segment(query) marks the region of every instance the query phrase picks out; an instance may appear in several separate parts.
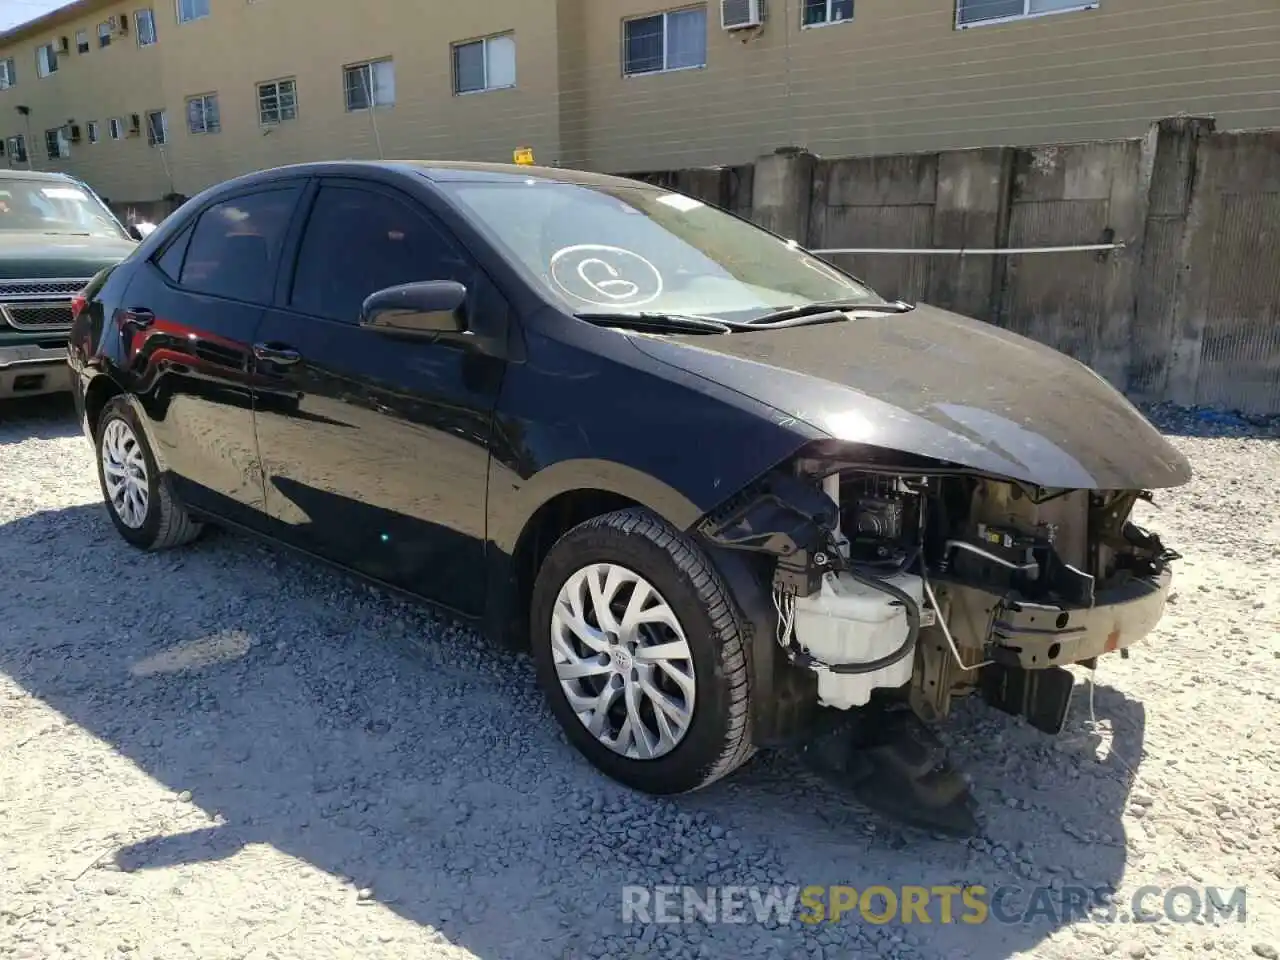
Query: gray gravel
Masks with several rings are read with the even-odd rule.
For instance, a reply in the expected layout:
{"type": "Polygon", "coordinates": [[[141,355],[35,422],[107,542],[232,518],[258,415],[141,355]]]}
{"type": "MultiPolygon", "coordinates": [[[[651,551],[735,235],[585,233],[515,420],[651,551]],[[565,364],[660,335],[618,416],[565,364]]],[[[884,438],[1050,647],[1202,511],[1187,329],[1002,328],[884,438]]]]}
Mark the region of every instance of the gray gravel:
{"type": "Polygon", "coordinates": [[[1078,698],[1067,732],[1055,742],[978,704],[967,704],[949,728],[956,759],[972,776],[985,819],[983,836],[965,843],[898,830],[807,778],[788,756],[762,756],[713,789],[667,803],[632,794],[597,775],[568,748],[539,697],[528,660],[490,649],[467,629],[243,537],[220,533],[183,552],[143,556],[118,539],[101,506],[88,447],[60,401],[0,408],[0,955],[22,957],[372,958],[765,957],[1066,957],[1275,956],[1280,934],[1280,591],[1273,577],[1280,560],[1280,440],[1274,423],[1210,423],[1187,411],[1156,411],[1198,469],[1192,486],[1162,495],[1147,521],[1185,554],[1170,612],[1156,635],[1127,661],[1109,657],[1100,667],[1091,720],[1087,695],[1078,698]],[[623,924],[620,909],[623,884],[962,884],[1114,887],[1122,903],[1141,885],[1248,887],[1248,923],[893,925],[623,924]]]}

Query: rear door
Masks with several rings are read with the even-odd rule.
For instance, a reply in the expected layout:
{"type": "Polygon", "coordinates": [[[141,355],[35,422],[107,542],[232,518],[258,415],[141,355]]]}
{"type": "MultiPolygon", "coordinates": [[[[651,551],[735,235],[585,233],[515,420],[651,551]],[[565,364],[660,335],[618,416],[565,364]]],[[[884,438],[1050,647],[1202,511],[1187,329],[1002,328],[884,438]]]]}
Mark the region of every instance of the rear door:
{"type": "Polygon", "coordinates": [[[203,210],[191,224],[137,271],[126,292],[122,325],[126,368],[131,375],[131,387],[149,413],[156,448],[183,500],[194,507],[208,509],[243,523],[261,524],[264,493],[253,428],[251,343],[273,294],[284,239],[306,182],[301,180],[278,182],[224,199],[203,210]]]}
{"type": "Polygon", "coordinates": [[[412,196],[373,181],[334,178],[321,181],[303,229],[292,281],[281,279],[280,306],[268,312],[257,334],[258,379],[257,436],[265,474],[267,511],[283,525],[278,532],[299,546],[395,586],[408,589],[467,614],[479,613],[484,601],[485,504],[492,415],[507,362],[493,343],[505,343],[509,319],[505,300],[444,226],[412,196]],[[435,340],[398,340],[358,326],[361,304],[369,294],[393,285],[422,280],[455,280],[469,287],[467,333],[439,335],[435,340]]]}

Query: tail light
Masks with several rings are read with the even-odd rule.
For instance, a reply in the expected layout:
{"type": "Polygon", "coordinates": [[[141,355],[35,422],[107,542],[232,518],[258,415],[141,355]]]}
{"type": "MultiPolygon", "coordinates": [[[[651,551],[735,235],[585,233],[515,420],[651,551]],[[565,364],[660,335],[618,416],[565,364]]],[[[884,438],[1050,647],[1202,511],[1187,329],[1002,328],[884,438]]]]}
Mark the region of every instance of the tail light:
{"type": "Polygon", "coordinates": [[[71,302],[71,309],[73,320],[78,318],[79,314],[88,306],[88,299],[83,291],[74,297],[71,302]]]}

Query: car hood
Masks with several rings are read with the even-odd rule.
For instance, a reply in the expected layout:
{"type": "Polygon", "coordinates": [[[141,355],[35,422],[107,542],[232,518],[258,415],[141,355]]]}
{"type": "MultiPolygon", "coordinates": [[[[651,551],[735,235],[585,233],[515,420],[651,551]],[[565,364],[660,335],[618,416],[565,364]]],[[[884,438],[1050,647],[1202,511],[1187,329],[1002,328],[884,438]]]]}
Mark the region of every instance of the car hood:
{"type": "Polygon", "coordinates": [[[0,232],[0,279],[89,278],[105,267],[118,263],[129,255],[138,245],[130,239],[41,234],[24,231],[0,232]]]}
{"type": "Polygon", "coordinates": [[[906,314],[858,315],[850,321],[726,335],[634,336],[633,343],[648,356],[748,395],[839,440],[920,455],[1051,488],[1108,489],[1151,489],[1181,485],[1192,476],[1188,461],[1119,391],[1078,361],[1041,344],[992,325],[921,304],[906,314]]]}

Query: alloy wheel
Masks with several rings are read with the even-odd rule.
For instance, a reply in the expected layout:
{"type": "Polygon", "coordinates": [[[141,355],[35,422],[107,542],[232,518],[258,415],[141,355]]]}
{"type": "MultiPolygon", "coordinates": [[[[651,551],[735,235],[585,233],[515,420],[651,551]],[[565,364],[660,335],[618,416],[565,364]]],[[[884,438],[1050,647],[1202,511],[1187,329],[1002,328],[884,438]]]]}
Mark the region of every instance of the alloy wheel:
{"type": "Polygon", "coordinates": [[[149,504],[149,477],[142,448],[131,426],[121,418],[111,420],[104,428],[100,454],[106,492],[113,509],[121,522],[132,529],[139,529],[146,520],[149,504]]]}
{"type": "Polygon", "coordinates": [[[602,563],[586,566],[570,576],[559,590],[552,614],[551,644],[553,660],[561,688],[578,719],[601,744],[630,759],[647,760],[662,757],[677,747],[688,731],[694,715],[696,686],[692,653],[683,629],[671,607],[652,584],[636,573],[618,564],[602,563]]]}

